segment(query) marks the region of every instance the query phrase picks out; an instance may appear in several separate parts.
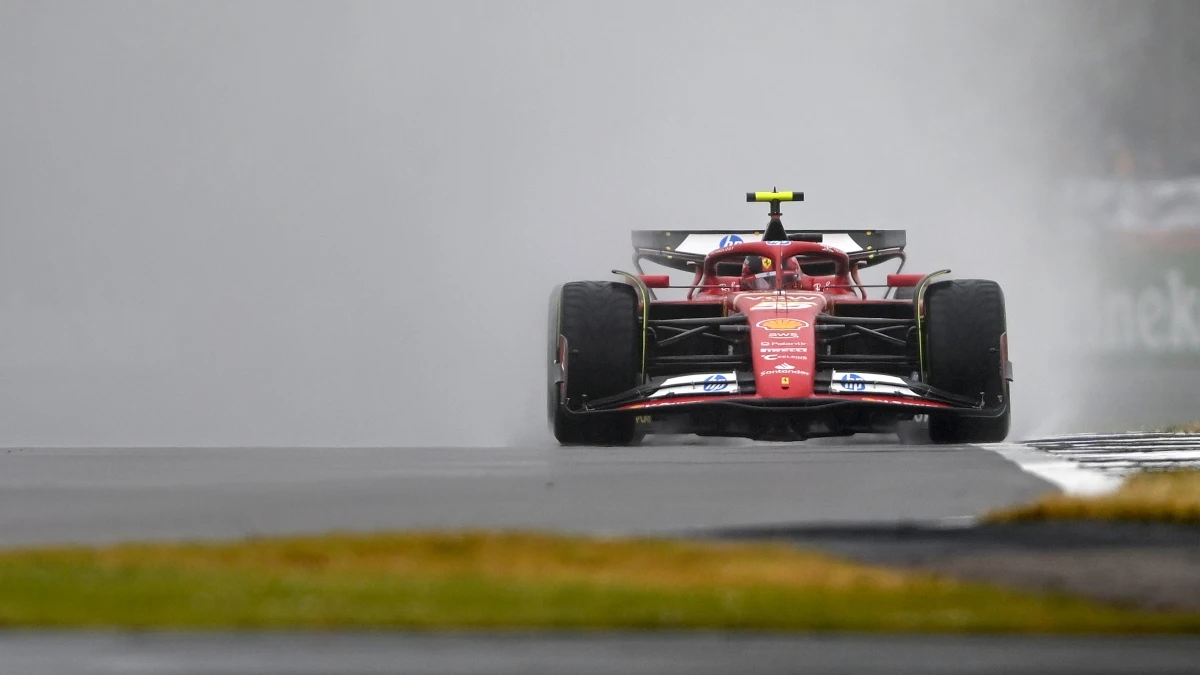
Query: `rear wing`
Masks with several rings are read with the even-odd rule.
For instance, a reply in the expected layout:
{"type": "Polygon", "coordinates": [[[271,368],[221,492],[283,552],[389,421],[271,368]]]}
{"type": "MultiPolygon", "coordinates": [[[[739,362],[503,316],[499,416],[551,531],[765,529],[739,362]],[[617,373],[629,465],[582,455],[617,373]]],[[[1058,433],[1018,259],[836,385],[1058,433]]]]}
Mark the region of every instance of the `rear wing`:
{"type": "MultiPolygon", "coordinates": [[[[677,270],[692,271],[701,264],[709,253],[729,245],[749,241],[761,241],[765,232],[761,230],[720,231],[706,230],[634,230],[632,234],[635,268],[642,274],[641,261],[646,260],[677,270]]],[[[815,231],[789,232],[787,236],[789,240],[819,242],[844,251],[861,267],[870,266],[902,256],[906,241],[906,230],[843,230],[839,231],[815,231]]]]}

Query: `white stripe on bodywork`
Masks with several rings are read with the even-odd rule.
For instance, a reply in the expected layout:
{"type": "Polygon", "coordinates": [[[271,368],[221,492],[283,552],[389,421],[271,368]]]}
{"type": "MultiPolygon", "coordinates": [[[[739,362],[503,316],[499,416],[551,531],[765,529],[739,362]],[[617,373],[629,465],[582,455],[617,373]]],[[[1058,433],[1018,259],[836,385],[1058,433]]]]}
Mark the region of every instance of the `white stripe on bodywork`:
{"type": "Polygon", "coordinates": [[[863,250],[854,240],[850,235],[841,233],[823,233],[822,242],[824,244],[841,250],[847,253],[857,252],[863,250]]]}
{"type": "Polygon", "coordinates": [[[699,234],[695,233],[688,234],[680,245],[676,248],[676,252],[699,254],[705,255],[721,247],[720,243],[725,237],[736,236],[743,242],[759,241],[761,237],[747,234],[732,235],[728,233],[715,232],[699,234]]]}
{"type": "Polygon", "coordinates": [[[651,394],[649,398],[658,398],[668,396],[719,395],[738,394],[737,372],[728,373],[707,373],[673,377],[664,381],[655,392],[651,394]]]}
{"type": "Polygon", "coordinates": [[[831,379],[830,388],[831,393],[872,394],[905,396],[919,398],[921,397],[910,389],[902,378],[883,374],[860,372],[841,371],[833,370],[831,379]]]}
{"type": "MultiPolygon", "coordinates": [[[[722,240],[726,237],[731,236],[731,233],[715,232],[711,233],[689,233],[675,250],[681,253],[689,253],[706,255],[718,249],[722,240]]],[[[849,253],[858,252],[863,250],[850,235],[842,233],[822,233],[822,243],[849,253]]],[[[761,241],[761,235],[740,234],[736,235],[743,242],[761,241]]]]}

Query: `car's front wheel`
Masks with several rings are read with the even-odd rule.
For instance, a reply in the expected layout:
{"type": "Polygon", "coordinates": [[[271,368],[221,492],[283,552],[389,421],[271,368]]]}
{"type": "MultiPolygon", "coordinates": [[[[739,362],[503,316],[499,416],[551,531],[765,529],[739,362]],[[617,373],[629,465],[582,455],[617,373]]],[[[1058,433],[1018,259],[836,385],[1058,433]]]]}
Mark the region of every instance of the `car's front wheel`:
{"type": "Polygon", "coordinates": [[[970,443],[1003,441],[1009,433],[1011,409],[1005,349],[1006,317],[1004,297],[1000,286],[995,281],[977,280],[951,280],[931,283],[923,296],[928,384],[939,389],[983,402],[985,408],[1003,412],[993,417],[974,417],[948,413],[931,413],[929,417],[929,436],[934,443],[970,443]]]}
{"type": "Polygon", "coordinates": [[[569,282],[556,289],[551,298],[550,317],[550,422],[555,438],[562,444],[628,445],[636,441],[635,424],[633,416],[609,416],[573,415],[567,412],[567,406],[577,407],[585,400],[595,400],[626,391],[638,385],[640,380],[642,339],[638,311],[638,299],[634,288],[623,282],[569,282]]]}

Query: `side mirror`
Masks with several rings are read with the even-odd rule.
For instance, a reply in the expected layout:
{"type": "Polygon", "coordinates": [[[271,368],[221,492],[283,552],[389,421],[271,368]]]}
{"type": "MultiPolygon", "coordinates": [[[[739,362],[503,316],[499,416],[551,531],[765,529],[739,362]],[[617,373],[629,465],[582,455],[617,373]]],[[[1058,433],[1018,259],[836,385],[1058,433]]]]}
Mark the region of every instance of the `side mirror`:
{"type": "Polygon", "coordinates": [[[887,277],[887,285],[894,288],[905,287],[915,287],[927,275],[921,274],[889,274],[887,277]]]}
{"type": "Polygon", "coordinates": [[[639,278],[646,287],[651,288],[668,288],[670,285],[670,280],[669,275],[662,274],[664,275],[639,275],[639,278]]]}

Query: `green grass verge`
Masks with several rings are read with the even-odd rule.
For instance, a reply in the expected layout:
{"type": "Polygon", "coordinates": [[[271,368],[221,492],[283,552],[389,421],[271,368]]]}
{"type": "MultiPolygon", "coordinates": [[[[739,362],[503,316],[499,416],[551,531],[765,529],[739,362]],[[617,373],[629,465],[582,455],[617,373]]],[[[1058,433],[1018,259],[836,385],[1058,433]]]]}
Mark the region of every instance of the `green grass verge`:
{"type": "Polygon", "coordinates": [[[1045,497],[1033,503],[996,511],[986,516],[985,520],[991,522],[1007,522],[1037,520],[1099,519],[1144,522],[1163,522],[1200,525],[1200,470],[1180,470],[1176,471],[1150,471],[1136,474],[1126,479],[1119,489],[1111,494],[1087,497],[1056,494],[1045,497]]]}
{"type": "Polygon", "coordinates": [[[295,628],[318,629],[369,628],[734,629],[887,631],[1200,632],[1200,615],[1146,612],[1101,605],[1061,595],[1036,595],[857,564],[780,545],[687,542],[670,540],[590,539],[533,534],[470,532],[325,536],[207,544],[126,545],[97,548],[59,548],[0,552],[0,627],[122,628],[153,629],[295,628]]]}

